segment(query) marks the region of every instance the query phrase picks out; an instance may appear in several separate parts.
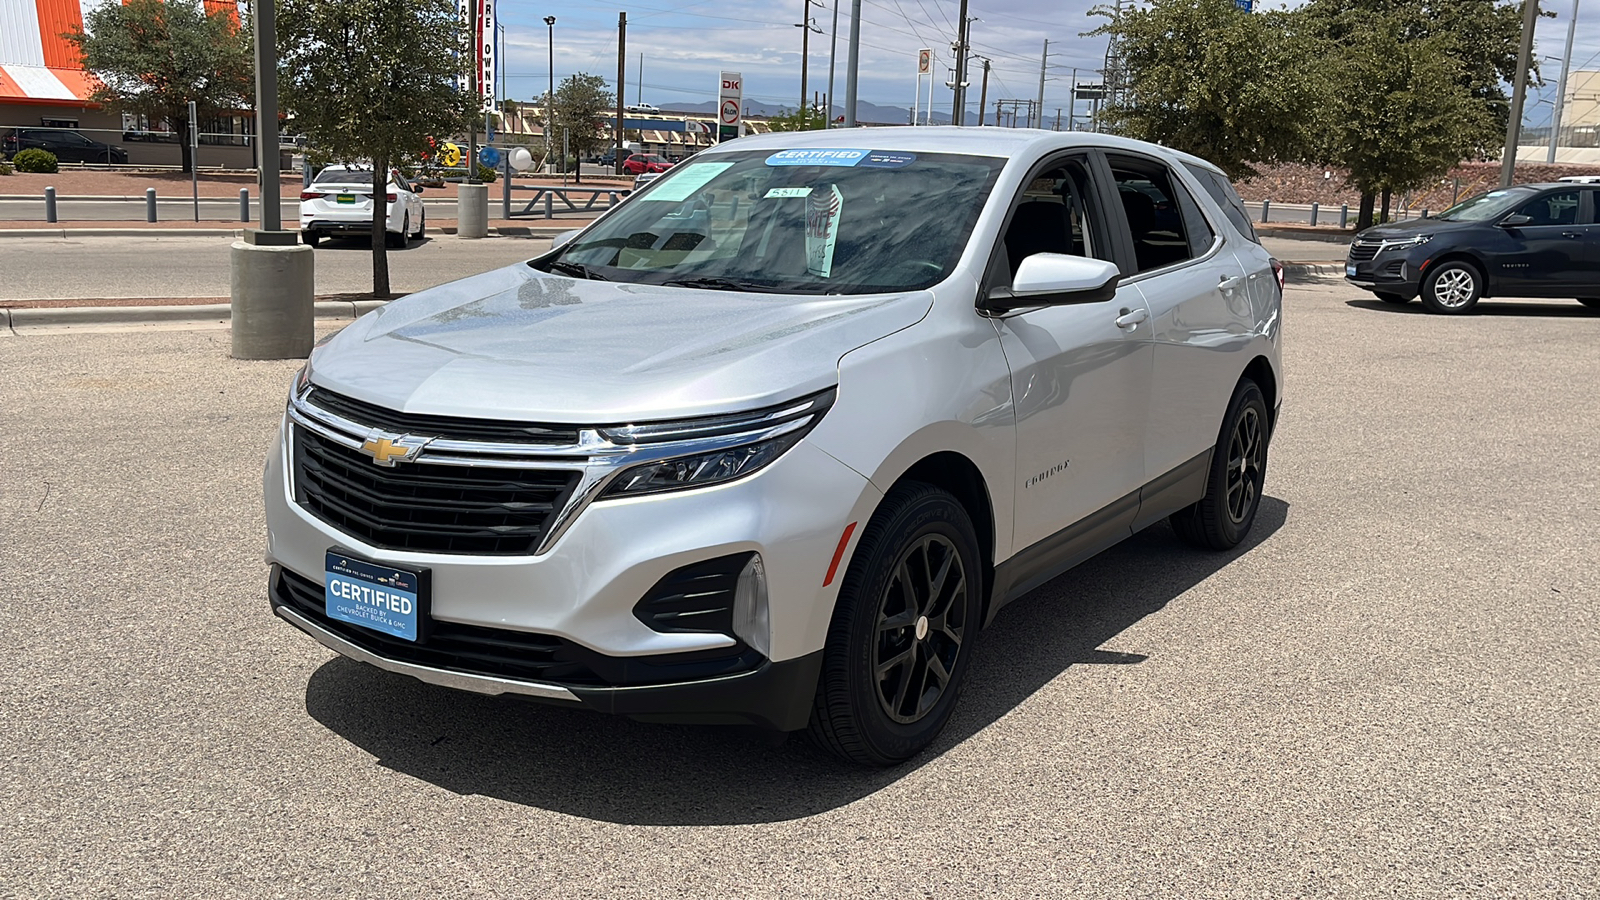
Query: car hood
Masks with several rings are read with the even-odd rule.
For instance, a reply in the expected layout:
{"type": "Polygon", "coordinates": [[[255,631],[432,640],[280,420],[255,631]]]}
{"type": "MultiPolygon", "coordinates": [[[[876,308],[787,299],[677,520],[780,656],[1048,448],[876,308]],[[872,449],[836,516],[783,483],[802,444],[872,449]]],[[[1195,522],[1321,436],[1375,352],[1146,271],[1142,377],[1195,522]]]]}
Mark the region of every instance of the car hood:
{"type": "Polygon", "coordinates": [[[1359,233],[1358,238],[1365,240],[1387,240],[1404,239],[1420,234],[1443,234],[1483,227],[1487,223],[1447,221],[1439,219],[1417,219],[1371,227],[1359,233]]]}
{"type": "Polygon", "coordinates": [[[932,306],[931,292],[835,297],[741,293],[571,279],[518,264],[413,294],[362,317],[313,354],[313,383],[372,403],[407,412],[576,424],[602,424],[730,412],[781,402],[837,384],[837,362],[845,353],[920,321],[932,306]]]}

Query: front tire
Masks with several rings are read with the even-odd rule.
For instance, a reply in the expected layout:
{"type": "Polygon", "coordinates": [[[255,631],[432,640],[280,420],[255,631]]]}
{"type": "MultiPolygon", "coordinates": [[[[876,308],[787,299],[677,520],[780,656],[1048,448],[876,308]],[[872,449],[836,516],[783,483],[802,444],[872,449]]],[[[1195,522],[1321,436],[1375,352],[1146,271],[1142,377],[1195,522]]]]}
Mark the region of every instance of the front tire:
{"type": "Polygon", "coordinates": [[[1469,312],[1481,298],[1484,284],[1483,277],[1475,267],[1463,261],[1448,261],[1437,265],[1423,280],[1421,292],[1422,303],[1431,312],[1456,315],[1469,312]]]}
{"type": "Polygon", "coordinates": [[[984,586],[978,544],[970,518],[956,498],[933,485],[907,481],[891,491],[863,533],[843,581],[828,635],[810,729],[815,743],[848,761],[870,766],[891,766],[915,757],[938,737],[953,712],[980,622],[984,586]]]}
{"type": "Polygon", "coordinates": [[[1230,402],[1209,469],[1207,492],[1201,500],[1172,515],[1170,521],[1181,540],[1202,549],[1228,550],[1242,542],[1253,524],[1263,491],[1270,431],[1267,406],[1260,388],[1248,377],[1239,382],[1230,402]]]}

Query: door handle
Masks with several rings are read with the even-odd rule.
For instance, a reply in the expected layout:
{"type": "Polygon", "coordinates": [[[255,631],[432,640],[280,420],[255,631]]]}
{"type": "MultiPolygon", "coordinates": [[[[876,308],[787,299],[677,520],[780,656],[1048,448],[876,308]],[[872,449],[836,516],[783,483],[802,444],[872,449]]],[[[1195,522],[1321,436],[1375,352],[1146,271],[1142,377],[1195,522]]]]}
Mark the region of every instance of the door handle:
{"type": "Polygon", "coordinates": [[[1583,237],[1581,233],[1569,231],[1565,231],[1560,234],[1565,238],[1576,239],[1583,237]]]}
{"type": "Polygon", "coordinates": [[[1223,276],[1219,284],[1219,289],[1223,291],[1227,291],[1235,289],[1243,283],[1243,276],[1235,276],[1231,277],[1223,276]]]}
{"type": "Polygon", "coordinates": [[[1132,310],[1123,307],[1115,321],[1116,326],[1122,329],[1131,329],[1148,319],[1149,311],[1143,308],[1132,310]]]}

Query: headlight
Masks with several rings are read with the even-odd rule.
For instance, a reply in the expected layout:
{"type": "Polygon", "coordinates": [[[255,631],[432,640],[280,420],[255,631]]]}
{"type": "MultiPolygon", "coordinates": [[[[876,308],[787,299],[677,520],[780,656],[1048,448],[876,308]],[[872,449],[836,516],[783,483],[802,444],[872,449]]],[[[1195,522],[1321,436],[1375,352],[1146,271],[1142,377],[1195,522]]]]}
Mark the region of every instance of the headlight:
{"type": "Polygon", "coordinates": [[[603,428],[600,433],[613,443],[639,445],[641,450],[651,449],[644,445],[684,444],[686,452],[698,445],[704,449],[636,465],[622,471],[606,488],[598,499],[618,498],[710,486],[743,478],[770,464],[798,442],[816,425],[834,400],[834,391],[830,390],[793,402],[746,413],[706,418],[603,428]]]}
{"type": "Polygon", "coordinates": [[[1419,246],[1426,243],[1432,239],[1433,235],[1418,235],[1396,240],[1386,240],[1381,250],[1386,250],[1405,249],[1419,246]]]}
{"type": "Polygon", "coordinates": [[[312,364],[309,357],[306,362],[296,374],[292,384],[291,395],[297,396],[304,392],[311,385],[312,371],[312,364]]]}

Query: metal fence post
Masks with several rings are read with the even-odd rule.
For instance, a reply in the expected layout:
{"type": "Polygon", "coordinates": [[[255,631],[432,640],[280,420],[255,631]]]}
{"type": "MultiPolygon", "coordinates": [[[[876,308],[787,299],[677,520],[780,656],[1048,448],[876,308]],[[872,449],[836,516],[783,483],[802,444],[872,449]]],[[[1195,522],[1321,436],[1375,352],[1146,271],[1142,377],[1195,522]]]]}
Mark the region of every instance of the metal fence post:
{"type": "Polygon", "coordinates": [[[146,220],[149,224],[157,222],[156,190],[153,188],[147,188],[145,197],[146,205],[146,220]]]}
{"type": "Polygon", "coordinates": [[[1341,207],[1339,227],[1343,229],[1347,227],[1349,210],[1348,204],[1342,204],[1341,207]]]}
{"type": "Polygon", "coordinates": [[[1269,221],[1270,207],[1270,199],[1262,201],[1261,223],[1265,224],[1269,221]]]}
{"type": "Polygon", "coordinates": [[[1429,217],[1430,211],[1428,208],[1423,208],[1421,214],[1421,218],[1425,219],[1429,217]]]}
{"type": "Polygon", "coordinates": [[[45,202],[46,222],[55,224],[58,220],[56,200],[57,201],[55,186],[47,186],[45,190],[45,202]]]}
{"type": "Polygon", "coordinates": [[[1315,227],[1318,223],[1319,209],[1319,203],[1314,201],[1311,205],[1310,218],[1309,224],[1315,227]]]}
{"type": "Polygon", "coordinates": [[[249,191],[245,188],[241,188],[239,192],[239,220],[242,224],[250,222],[249,201],[249,191]]]}
{"type": "Polygon", "coordinates": [[[510,159],[512,150],[508,149],[504,155],[503,166],[502,218],[511,219],[512,168],[510,159]]]}

